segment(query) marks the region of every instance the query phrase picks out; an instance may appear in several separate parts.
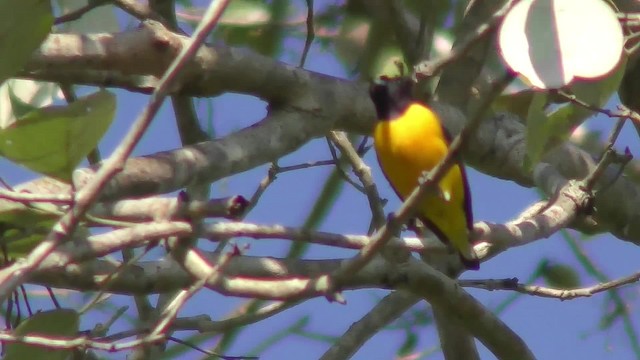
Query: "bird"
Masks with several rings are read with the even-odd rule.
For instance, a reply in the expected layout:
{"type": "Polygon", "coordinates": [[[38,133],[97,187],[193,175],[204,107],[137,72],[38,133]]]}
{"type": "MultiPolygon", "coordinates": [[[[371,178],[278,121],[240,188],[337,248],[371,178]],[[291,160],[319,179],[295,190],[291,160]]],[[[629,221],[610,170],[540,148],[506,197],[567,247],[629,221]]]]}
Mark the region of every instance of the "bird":
{"type": "MultiPolygon", "coordinates": [[[[370,88],[370,97],[375,107],[378,120],[375,125],[373,133],[373,141],[379,165],[386,178],[397,195],[404,201],[419,184],[420,179],[425,171],[429,171],[439,164],[448,152],[450,144],[450,136],[443,127],[439,115],[427,105],[412,96],[413,82],[410,78],[401,77],[393,79],[384,79],[373,83],[370,88]]],[[[458,160],[438,183],[438,191],[427,194],[423,201],[417,206],[416,217],[445,244],[450,244],[458,253],[465,268],[472,270],[479,270],[479,261],[472,247],[471,239],[473,220],[471,195],[464,165],[458,160]]]]}

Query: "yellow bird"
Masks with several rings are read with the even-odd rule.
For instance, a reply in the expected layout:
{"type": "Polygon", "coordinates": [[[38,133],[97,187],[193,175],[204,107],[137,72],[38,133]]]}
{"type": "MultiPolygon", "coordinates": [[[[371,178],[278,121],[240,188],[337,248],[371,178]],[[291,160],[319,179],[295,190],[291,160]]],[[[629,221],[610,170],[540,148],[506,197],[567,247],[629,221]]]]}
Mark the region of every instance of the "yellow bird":
{"type": "MultiPolygon", "coordinates": [[[[378,161],[383,172],[398,196],[403,200],[410,195],[417,186],[424,171],[429,171],[440,163],[448,151],[450,139],[437,114],[426,105],[414,99],[412,95],[412,81],[405,77],[374,84],[371,88],[370,95],[377,112],[378,120],[373,135],[378,161]]],[[[466,268],[475,270],[479,269],[479,262],[472,248],[470,237],[473,221],[470,192],[464,168],[461,162],[453,165],[439,183],[439,191],[428,195],[424,201],[417,208],[417,218],[442,241],[452,245],[459,254],[462,261],[466,268]]]]}

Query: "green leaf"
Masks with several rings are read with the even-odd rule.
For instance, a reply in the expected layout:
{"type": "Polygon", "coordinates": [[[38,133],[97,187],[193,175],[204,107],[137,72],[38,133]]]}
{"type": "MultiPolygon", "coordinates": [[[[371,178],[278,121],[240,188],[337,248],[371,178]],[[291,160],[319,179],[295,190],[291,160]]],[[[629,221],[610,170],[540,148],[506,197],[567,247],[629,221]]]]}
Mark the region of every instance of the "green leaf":
{"type": "Polygon", "coordinates": [[[0,84],[20,70],[49,33],[54,22],[50,1],[46,0],[0,0],[0,53],[2,57],[0,64],[0,84]]]}
{"type": "Polygon", "coordinates": [[[265,55],[271,56],[279,53],[282,48],[284,33],[284,24],[290,4],[290,0],[280,0],[272,1],[268,6],[264,1],[240,0],[234,0],[230,5],[230,9],[226,9],[223,21],[226,17],[227,24],[220,27],[220,34],[223,38],[226,44],[234,46],[247,46],[255,51],[265,55]]]}
{"type": "MultiPolygon", "coordinates": [[[[79,327],[79,315],[75,310],[67,309],[57,309],[54,310],[37,313],[24,321],[15,329],[14,333],[18,336],[24,336],[29,334],[42,336],[51,335],[52,337],[71,337],[77,335],[79,327]]],[[[5,355],[4,360],[32,359],[65,360],[71,355],[72,350],[56,350],[38,346],[19,343],[7,343],[5,346],[5,355]]]]}
{"type": "Polygon", "coordinates": [[[607,301],[607,305],[614,305],[613,309],[607,310],[605,312],[602,316],[599,322],[599,329],[604,330],[609,329],[615,322],[625,316],[626,311],[624,306],[620,306],[616,305],[614,301],[607,301]]]}
{"type": "MultiPolygon", "coordinates": [[[[0,249],[3,259],[15,260],[24,257],[28,254],[48,235],[60,216],[60,210],[51,204],[40,203],[34,204],[30,207],[11,202],[5,202],[0,213],[0,249]]],[[[90,236],[88,228],[81,224],[74,230],[74,236],[82,238],[86,238],[90,236]]]]}
{"type": "Polygon", "coordinates": [[[573,268],[564,264],[557,264],[549,263],[541,270],[541,274],[546,283],[551,287],[562,289],[572,289],[580,286],[580,281],[579,276],[573,268]]]}
{"type": "Polygon", "coordinates": [[[539,162],[545,149],[546,139],[550,136],[549,129],[549,124],[550,124],[544,111],[547,99],[547,94],[545,93],[538,92],[534,94],[529,106],[527,116],[527,125],[526,142],[527,156],[525,157],[524,166],[530,171],[537,162],[539,162]]]}
{"type": "MultiPolygon", "coordinates": [[[[61,215],[61,211],[59,207],[53,204],[47,203],[34,203],[29,205],[4,199],[0,199],[0,249],[2,256],[11,259],[16,259],[22,257],[30,252],[50,231],[52,227],[61,215]]],[[[57,189],[53,185],[51,189],[57,189]]]]}
{"type": "Polygon", "coordinates": [[[30,113],[7,128],[0,131],[0,154],[17,163],[33,170],[64,181],[69,181],[73,170],[80,162],[97,144],[109,126],[113,118],[115,110],[115,96],[104,89],[66,106],[49,106],[30,113]]]}
{"type": "MultiPolygon", "coordinates": [[[[37,110],[39,108],[36,106],[34,106],[22,100],[16,93],[13,87],[9,86],[7,90],[8,95],[14,118],[20,118],[24,116],[30,112],[37,110]]],[[[8,84],[12,83],[9,80],[8,84]]]]}
{"type": "Polygon", "coordinates": [[[50,231],[56,220],[50,220],[48,221],[41,221],[35,224],[31,227],[20,227],[6,223],[0,223],[0,246],[2,246],[2,257],[7,259],[14,260],[25,256],[43,240],[50,231]]]}
{"type": "Polygon", "coordinates": [[[21,117],[38,108],[49,105],[53,102],[60,89],[56,84],[48,82],[41,82],[23,79],[11,78],[0,85],[0,129],[6,128],[15,122],[17,117],[21,117]]]}
{"type": "Polygon", "coordinates": [[[376,79],[382,76],[393,78],[408,74],[410,74],[401,50],[396,46],[385,46],[376,55],[371,71],[372,78],[376,79]]]}
{"type": "Polygon", "coordinates": [[[524,90],[519,92],[511,94],[498,96],[492,103],[492,109],[495,111],[504,111],[512,113],[519,116],[524,119],[527,119],[531,103],[534,97],[538,92],[531,90],[524,90]]]}
{"type": "Polygon", "coordinates": [[[265,25],[270,21],[271,13],[267,3],[260,0],[235,0],[230,2],[224,12],[219,24],[221,26],[248,26],[265,25]]]}
{"type": "Polygon", "coordinates": [[[397,352],[398,357],[402,357],[408,355],[413,352],[414,352],[418,344],[418,337],[415,332],[407,331],[405,335],[406,335],[404,340],[401,346],[397,352]]]}
{"type": "MultiPolygon", "coordinates": [[[[626,66],[625,73],[619,87],[618,92],[620,102],[631,110],[638,112],[640,112],[640,82],[637,80],[640,79],[640,60],[635,56],[629,60],[626,66]]],[[[632,123],[637,127],[637,121],[632,123]]],[[[640,131],[638,131],[639,135],[640,131]]]]}

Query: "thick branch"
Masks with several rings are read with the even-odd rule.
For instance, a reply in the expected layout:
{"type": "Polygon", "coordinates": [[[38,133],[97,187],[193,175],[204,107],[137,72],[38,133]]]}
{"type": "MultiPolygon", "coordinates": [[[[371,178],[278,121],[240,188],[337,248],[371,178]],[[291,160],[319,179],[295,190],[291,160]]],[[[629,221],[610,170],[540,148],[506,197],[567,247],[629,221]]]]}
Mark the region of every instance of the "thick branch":
{"type": "MultiPolygon", "coordinates": [[[[391,284],[406,285],[408,289],[444,310],[454,319],[459,321],[500,358],[528,359],[532,358],[523,342],[496,317],[450,279],[417,260],[401,268],[387,266],[383,261],[374,260],[342,285],[346,289],[355,289],[365,287],[387,287],[391,284]]],[[[224,280],[212,285],[213,290],[227,295],[277,299],[307,298],[326,295],[324,288],[311,286],[308,277],[330,272],[340,267],[340,260],[284,260],[272,259],[268,262],[259,257],[236,256],[224,268],[224,280]]],[[[161,263],[156,262],[144,263],[134,266],[105,285],[101,280],[108,274],[112,273],[117,265],[102,260],[79,266],[68,266],[63,270],[38,271],[33,278],[35,282],[61,287],[88,290],[105,289],[112,292],[132,294],[165,292],[189,286],[194,280],[174,261],[166,260],[161,263]]],[[[209,257],[213,264],[218,257],[209,257]]]]}
{"type": "Polygon", "coordinates": [[[448,315],[448,311],[433,307],[433,314],[440,341],[440,345],[446,360],[469,360],[480,359],[474,337],[468,335],[469,331],[455,322],[450,322],[448,315]]]}
{"type": "Polygon", "coordinates": [[[421,299],[413,294],[403,291],[397,291],[388,295],[377,303],[372,310],[368,312],[365,316],[356,322],[343,334],[338,339],[323,355],[319,360],[329,360],[350,359],[365,342],[378,333],[387,325],[398,318],[408,309],[417,303],[421,299]]]}
{"type": "MultiPolygon", "coordinates": [[[[311,277],[317,277],[338,269],[343,260],[296,260],[243,256],[237,256],[230,260],[223,271],[225,279],[217,284],[207,284],[211,289],[225,295],[276,300],[322,296],[326,296],[326,287],[311,287],[311,277]]],[[[112,293],[129,294],[150,294],[165,293],[189,287],[194,280],[178,263],[170,259],[160,261],[144,262],[129,266],[127,270],[105,284],[103,280],[117,269],[118,264],[111,262],[99,260],[81,264],[70,264],[64,267],[47,267],[35,272],[32,283],[84,291],[95,291],[100,290],[112,293]]],[[[392,269],[381,261],[374,261],[344,283],[343,289],[372,288],[384,288],[406,277],[400,270],[392,269]]],[[[215,264],[219,256],[204,254],[209,263],[215,264]]]]}
{"type": "MultiPolygon", "coordinates": [[[[297,149],[312,139],[323,134],[323,129],[317,125],[323,121],[300,121],[299,114],[294,111],[281,111],[272,114],[254,126],[244,129],[218,140],[204,142],[174,150],[158,153],[150,156],[129,159],[125,165],[125,171],[116,176],[102,194],[102,199],[117,199],[169,192],[191,185],[212,182],[233,174],[245,171],[276,159],[297,149]]],[[[95,174],[95,169],[85,169],[74,174],[74,183],[81,186],[90,180],[95,174]]],[[[312,114],[307,114],[309,118],[316,117],[312,114]]]]}

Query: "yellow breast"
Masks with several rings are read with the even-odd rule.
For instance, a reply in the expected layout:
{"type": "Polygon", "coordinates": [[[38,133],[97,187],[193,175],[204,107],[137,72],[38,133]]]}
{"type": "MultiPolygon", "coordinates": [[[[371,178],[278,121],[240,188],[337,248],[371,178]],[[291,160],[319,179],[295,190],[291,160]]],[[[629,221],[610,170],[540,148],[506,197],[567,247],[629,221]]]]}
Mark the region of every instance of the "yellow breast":
{"type": "Polygon", "coordinates": [[[409,195],[418,183],[419,178],[423,171],[431,169],[437,165],[447,153],[447,140],[435,114],[427,108],[418,104],[414,104],[409,107],[401,118],[395,120],[381,121],[377,124],[374,134],[374,144],[380,164],[386,176],[398,194],[403,198],[409,195]]]}

